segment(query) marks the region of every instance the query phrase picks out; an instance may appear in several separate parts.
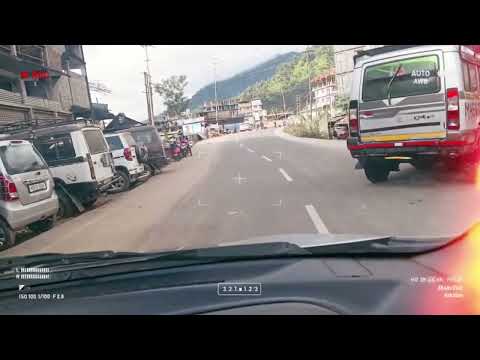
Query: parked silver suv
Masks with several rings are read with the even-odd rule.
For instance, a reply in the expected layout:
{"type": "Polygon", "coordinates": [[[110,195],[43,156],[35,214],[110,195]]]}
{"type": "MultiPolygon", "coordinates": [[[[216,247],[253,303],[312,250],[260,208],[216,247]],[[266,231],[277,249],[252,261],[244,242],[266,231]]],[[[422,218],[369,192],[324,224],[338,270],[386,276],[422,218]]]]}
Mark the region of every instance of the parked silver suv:
{"type": "Polygon", "coordinates": [[[53,179],[46,163],[30,142],[23,140],[1,140],[0,145],[0,250],[15,244],[15,232],[28,227],[34,231],[44,231],[53,226],[58,208],[58,199],[54,189],[53,179]]]}

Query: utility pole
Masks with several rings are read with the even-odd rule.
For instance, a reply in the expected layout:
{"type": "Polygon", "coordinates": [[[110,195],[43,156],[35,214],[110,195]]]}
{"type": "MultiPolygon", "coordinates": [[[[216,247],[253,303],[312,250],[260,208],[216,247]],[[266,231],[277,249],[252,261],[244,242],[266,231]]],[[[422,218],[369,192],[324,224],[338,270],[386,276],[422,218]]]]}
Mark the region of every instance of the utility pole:
{"type": "Polygon", "coordinates": [[[219,131],[218,116],[218,108],[217,95],[217,91],[216,72],[216,68],[217,60],[215,59],[213,63],[214,69],[214,82],[215,100],[215,114],[217,129],[217,131],[219,131]]]}
{"type": "Polygon", "coordinates": [[[149,64],[150,60],[148,54],[148,47],[153,45],[140,45],[144,48],[145,52],[146,71],[145,76],[145,81],[147,101],[147,105],[148,111],[149,121],[152,126],[154,126],[154,118],[153,97],[153,93],[151,79],[150,69],[149,64]]]}
{"type": "Polygon", "coordinates": [[[148,76],[147,72],[144,72],[144,74],[145,90],[147,103],[148,117],[150,124],[152,124],[153,118],[151,103],[151,100],[149,90],[149,85],[148,76]]]}
{"type": "Polygon", "coordinates": [[[283,104],[283,111],[285,115],[286,112],[286,106],[284,93],[283,86],[281,89],[283,104]]]}

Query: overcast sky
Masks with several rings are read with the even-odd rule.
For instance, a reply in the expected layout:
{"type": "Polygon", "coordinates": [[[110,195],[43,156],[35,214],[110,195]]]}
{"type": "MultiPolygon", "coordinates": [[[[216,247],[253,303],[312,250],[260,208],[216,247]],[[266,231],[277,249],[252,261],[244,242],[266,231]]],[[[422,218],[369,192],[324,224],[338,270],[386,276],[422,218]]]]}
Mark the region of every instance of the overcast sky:
{"type": "MultiPolygon", "coordinates": [[[[278,54],[305,49],[305,45],[157,45],[149,49],[150,66],[153,83],[173,75],[186,75],[189,83],[185,93],[189,98],[199,89],[213,81],[213,61],[217,57],[217,80],[225,79],[273,57],[278,54]]],[[[144,90],[145,53],[143,47],[131,45],[84,45],[84,51],[89,81],[98,81],[104,84],[113,92],[109,95],[99,94],[92,92],[92,102],[107,103],[113,113],[123,112],[128,116],[138,120],[147,120],[146,100],[144,90]]],[[[154,93],[154,101],[155,115],[163,110],[162,99],[154,93]]]]}

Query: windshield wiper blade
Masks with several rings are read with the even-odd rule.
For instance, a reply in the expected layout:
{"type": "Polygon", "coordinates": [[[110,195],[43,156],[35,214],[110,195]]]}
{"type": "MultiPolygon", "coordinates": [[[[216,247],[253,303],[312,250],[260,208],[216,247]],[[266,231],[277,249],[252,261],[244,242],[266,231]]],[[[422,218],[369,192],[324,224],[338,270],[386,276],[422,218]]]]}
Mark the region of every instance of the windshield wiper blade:
{"type": "Polygon", "coordinates": [[[20,258],[7,259],[0,263],[0,290],[12,289],[17,286],[15,268],[22,267],[28,267],[49,268],[49,279],[30,281],[31,285],[39,285],[62,281],[106,275],[121,272],[140,271],[218,262],[231,261],[312,255],[311,252],[296,245],[284,242],[262,244],[221,247],[152,253],[143,253],[115,252],[111,251],[73,254],[43,254],[20,258]]]}
{"type": "Polygon", "coordinates": [[[450,243],[453,237],[426,238],[428,239],[410,238],[406,237],[404,238],[389,236],[383,237],[374,237],[356,241],[341,241],[334,243],[308,247],[308,250],[314,255],[333,255],[338,256],[361,255],[394,255],[398,256],[403,254],[408,255],[431,251],[450,243]]]}
{"type": "Polygon", "coordinates": [[[398,74],[400,71],[402,67],[402,63],[401,65],[400,63],[397,69],[392,77],[389,82],[387,86],[387,95],[389,106],[391,105],[391,87],[393,83],[393,81],[397,78],[398,74]]]}

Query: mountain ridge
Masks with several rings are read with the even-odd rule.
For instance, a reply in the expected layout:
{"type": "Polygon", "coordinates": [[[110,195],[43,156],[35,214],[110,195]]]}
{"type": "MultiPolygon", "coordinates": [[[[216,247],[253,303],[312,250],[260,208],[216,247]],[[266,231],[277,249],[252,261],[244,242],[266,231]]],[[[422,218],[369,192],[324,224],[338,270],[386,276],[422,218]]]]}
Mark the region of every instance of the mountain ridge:
{"type": "MultiPolygon", "coordinates": [[[[256,84],[269,79],[274,76],[279,66],[292,61],[301,54],[297,52],[292,51],[286,53],[280,54],[270,59],[243,71],[229,78],[217,82],[217,99],[221,100],[239,96],[248,88],[256,84]]],[[[191,97],[191,108],[194,110],[198,110],[206,101],[213,100],[215,96],[214,83],[210,83],[199,90],[191,97]]]]}

